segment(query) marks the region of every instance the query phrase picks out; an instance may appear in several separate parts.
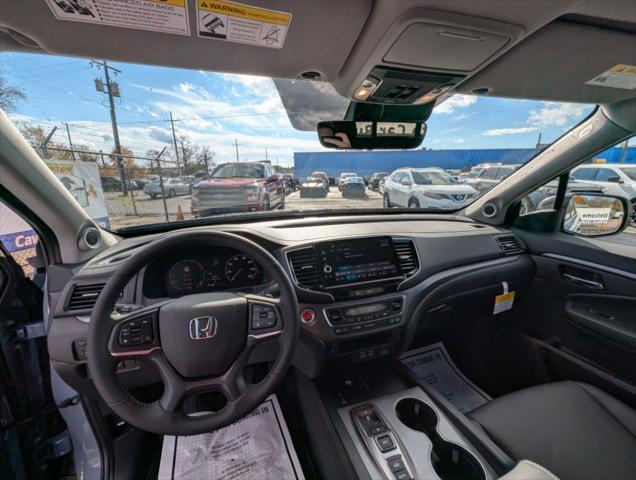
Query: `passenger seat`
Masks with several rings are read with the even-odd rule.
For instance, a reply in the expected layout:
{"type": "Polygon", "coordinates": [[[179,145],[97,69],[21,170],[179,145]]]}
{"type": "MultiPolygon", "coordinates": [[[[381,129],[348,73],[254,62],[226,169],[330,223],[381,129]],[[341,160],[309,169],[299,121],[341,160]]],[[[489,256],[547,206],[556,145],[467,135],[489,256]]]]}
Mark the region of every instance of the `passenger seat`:
{"type": "Polygon", "coordinates": [[[500,397],[470,413],[470,417],[482,427],[495,443],[516,460],[528,459],[550,470],[562,480],[636,479],[636,411],[591,385],[568,381],[532,387],[500,397]]]}

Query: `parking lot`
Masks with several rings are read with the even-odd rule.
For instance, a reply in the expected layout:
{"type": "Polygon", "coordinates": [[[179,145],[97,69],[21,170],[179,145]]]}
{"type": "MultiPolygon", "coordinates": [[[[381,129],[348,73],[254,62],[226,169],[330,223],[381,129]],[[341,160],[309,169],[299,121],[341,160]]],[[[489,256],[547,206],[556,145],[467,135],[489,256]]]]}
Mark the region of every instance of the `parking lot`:
{"type": "MultiPolygon", "coordinates": [[[[121,228],[143,224],[160,223],[166,221],[166,211],[169,221],[176,221],[180,218],[179,207],[184,220],[191,219],[190,206],[191,197],[188,195],[165,198],[165,206],[162,198],[152,199],[141,191],[134,191],[134,201],[130,195],[124,196],[120,193],[105,193],[112,228],[121,228]]],[[[337,187],[332,186],[327,196],[323,198],[301,198],[298,191],[290,193],[286,198],[286,210],[354,209],[367,208],[382,208],[382,193],[366,190],[366,197],[356,198],[343,198],[337,187]]],[[[636,256],[636,227],[630,226],[622,234],[596,239],[600,241],[634,247],[636,256]]]]}

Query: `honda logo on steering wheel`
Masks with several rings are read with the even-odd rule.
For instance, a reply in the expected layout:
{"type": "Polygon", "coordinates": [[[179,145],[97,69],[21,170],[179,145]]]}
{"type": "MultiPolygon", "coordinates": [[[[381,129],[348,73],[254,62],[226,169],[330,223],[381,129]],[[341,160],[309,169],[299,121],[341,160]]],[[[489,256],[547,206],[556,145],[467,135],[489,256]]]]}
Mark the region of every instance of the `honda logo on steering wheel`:
{"type": "Polygon", "coordinates": [[[191,319],[189,323],[189,330],[190,338],[194,340],[198,340],[202,339],[211,338],[216,335],[217,326],[217,322],[216,318],[209,316],[205,317],[199,317],[191,319]]]}

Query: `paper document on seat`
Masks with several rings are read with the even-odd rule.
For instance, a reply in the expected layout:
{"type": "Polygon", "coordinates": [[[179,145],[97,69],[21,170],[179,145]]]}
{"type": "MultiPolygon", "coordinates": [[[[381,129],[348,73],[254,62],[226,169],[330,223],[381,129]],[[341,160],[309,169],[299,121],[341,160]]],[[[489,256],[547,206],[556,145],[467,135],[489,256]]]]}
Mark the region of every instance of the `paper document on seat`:
{"type": "Polygon", "coordinates": [[[204,479],[209,480],[253,480],[304,479],[304,477],[276,396],[271,394],[262,404],[251,413],[229,426],[214,432],[195,436],[165,436],[163,446],[158,480],[204,479]]]}
{"type": "Polygon", "coordinates": [[[442,395],[463,413],[468,412],[488,402],[491,398],[462,374],[453,362],[442,341],[434,344],[406,352],[399,359],[416,375],[442,395]]]}

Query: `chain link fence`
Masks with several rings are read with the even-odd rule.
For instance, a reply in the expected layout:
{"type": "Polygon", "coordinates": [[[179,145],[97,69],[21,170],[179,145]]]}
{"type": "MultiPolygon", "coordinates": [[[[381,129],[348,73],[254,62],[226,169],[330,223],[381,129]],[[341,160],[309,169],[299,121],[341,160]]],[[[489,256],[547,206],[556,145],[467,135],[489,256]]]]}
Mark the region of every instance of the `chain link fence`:
{"type": "Polygon", "coordinates": [[[112,228],[121,228],[143,224],[182,220],[191,218],[191,210],[190,206],[192,187],[199,177],[207,175],[214,166],[206,154],[187,162],[172,160],[165,155],[165,149],[155,157],[145,157],[127,154],[108,154],[101,152],[52,147],[46,148],[35,147],[37,151],[51,169],[84,208],[92,202],[99,202],[103,192],[103,200],[109,223],[112,228]]]}

